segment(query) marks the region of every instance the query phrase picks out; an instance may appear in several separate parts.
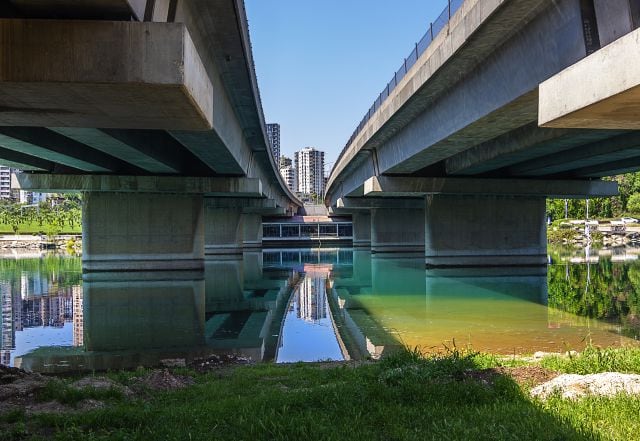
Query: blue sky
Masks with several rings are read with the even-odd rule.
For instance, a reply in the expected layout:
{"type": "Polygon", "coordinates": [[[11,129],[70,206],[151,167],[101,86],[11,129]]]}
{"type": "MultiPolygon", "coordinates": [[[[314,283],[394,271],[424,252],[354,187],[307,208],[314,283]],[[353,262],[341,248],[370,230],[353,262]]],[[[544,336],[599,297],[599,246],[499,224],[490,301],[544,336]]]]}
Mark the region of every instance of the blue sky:
{"type": "Polygon", "coordinates": [[[447,0],[398,0],[391,2],[384,0],[245,0],[256,68],[266,121],[281,123],[281,153],[291,157],[292,153],[308,145],[326,151],[327,172],[358,123],[407,55],[447,4],[447,0]]]}

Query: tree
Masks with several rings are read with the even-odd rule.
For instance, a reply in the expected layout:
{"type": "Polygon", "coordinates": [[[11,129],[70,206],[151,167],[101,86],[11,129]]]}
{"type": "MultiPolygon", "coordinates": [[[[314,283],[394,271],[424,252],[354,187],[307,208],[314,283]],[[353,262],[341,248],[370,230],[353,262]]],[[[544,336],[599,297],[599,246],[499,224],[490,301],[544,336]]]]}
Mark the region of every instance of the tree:
{"type": "Polygon", "coordinates": [[[627,211],[634,214],[640,214],[640,193],[633,193],[629,198],[627,202],[627,211]]]}

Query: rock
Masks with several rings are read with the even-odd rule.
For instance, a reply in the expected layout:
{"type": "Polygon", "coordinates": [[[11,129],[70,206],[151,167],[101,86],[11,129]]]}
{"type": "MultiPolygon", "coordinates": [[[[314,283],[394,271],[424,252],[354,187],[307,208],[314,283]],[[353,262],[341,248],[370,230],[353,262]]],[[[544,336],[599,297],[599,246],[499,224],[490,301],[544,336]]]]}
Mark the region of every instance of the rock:
{"type": "Polygon", "coordinates": [[[105,403],[97,400],[91,399],[84,399],[77,404],[77,409],[80,411],[89,411],[94,410],[101,409],[106,407],[105,403]]]}
{"type": "Polygon", "coordinates": [[[586,375],[567,374],[559,376],[552,380],[536,387],[531,390],[531,395],[544,400],[557,393],[563,398],[568,399],[577,399],[588,395],[605,396],[609,397],[622,393],[633,395],[640,395],[640,375],[615,373],[615,372],[586,375]]]}
{"type": "Polygon", "coordinates": [[[5,400],[12,397],[19,396],[27,396],[46,386],[47,382],[45,378],[38,374],[29,373],[20,369],[3,366],[0,366],[0,400],[5,400]]]}
{"type": "Polygon", "coordinates": [[[18,379],[12,383],[0,385],[0,400],[5,400],[12,397],[21,396],[26,396],[32,394],[36,391],[45,387],[48,382],[43,378],[36,375],[18,379]]]}
{"type": "Polygon", "coordinates": [[[184,388],[195,383],[193,378],[186,376],[174,375],[166,369],[161,370],[155,370],[145,377],[138,380],[137,385],[150,389],[157,390],[174,390],[184,388]]]}
{"type": "Polygon", "coordinates": [[[160,365],[164,367],[186,367],[186,360],[183,358],[179,358],[175,359],[164,359],[160,361],[160,365]]]}
{"type": "Polygon", "coordinates": [[[85,377],[71,384],[71,387],[75,389],[82,390],[80,389],[90,388],[98,390],[108,390],[112,389],[122,393],[123,395],[128,396],[132,396],[133,392],[129,388],[118,383],[106,377],[85,377]]]}

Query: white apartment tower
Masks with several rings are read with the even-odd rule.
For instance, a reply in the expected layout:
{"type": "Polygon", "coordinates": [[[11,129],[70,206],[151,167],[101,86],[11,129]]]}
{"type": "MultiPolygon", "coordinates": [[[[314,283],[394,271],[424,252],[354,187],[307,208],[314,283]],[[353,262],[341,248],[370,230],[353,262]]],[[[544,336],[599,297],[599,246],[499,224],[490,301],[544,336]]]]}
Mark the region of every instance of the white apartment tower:
{"type": "Polygon", "coordinates": [[[298,181],[298,192],[306,194],[324,195],[324,152],[315,149],[311,147],[307,147],[295,153],[295,167],[297,171],[298,181]]]}
{"type": "Polygon", "coordinates": [[[291,159],[281,155],[279,162],[279,169],[280,173],[288,188],[293,192],[297,192],[297,178],[296,169],[293,167],[291,159]]]}
{"type": "Polygon", "coordinates": [[[276,123],[272,124],[266,124],[267,134],[268,139],[273,156],[277,165],[280,157],[280,125],[276,123]]]}
{"type": "Polygon", "coordinates": [[[0,198],[12,198],[11,183],[11,167],[0,166],[0,198]]]}

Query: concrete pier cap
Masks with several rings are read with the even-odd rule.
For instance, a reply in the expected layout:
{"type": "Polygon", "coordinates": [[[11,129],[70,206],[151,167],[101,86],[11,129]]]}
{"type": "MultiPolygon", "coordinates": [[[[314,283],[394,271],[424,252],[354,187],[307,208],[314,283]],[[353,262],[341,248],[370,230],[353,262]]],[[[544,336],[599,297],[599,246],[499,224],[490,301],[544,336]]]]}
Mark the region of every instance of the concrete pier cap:
{"type": "Polygon", "coordinates": [[[213,87],[198,53],[185,25],[180,23],[159,23],[124,21],[109,21],[0,19],[0,57],[3,61],[0,67],[0,125],[19,126],[148,129],[179,130],[211,130],[213,123],[213,87]]]}
{"type": "Polygon", "coordinates": [[[560,128],[640,129],[640,57],[640,28],[620,38],[543,82],[539,88],[539,125],[543,127],[560,128]]]}
{"type": "Polygon", "coordinates": [[[22,189],[60,192],[83,191],[83,271],[88,272],[113,271],[165,271],[204,270],[205,248],[212,254],[241,251],[243,246],[242,225],[243,210],[274,209],[275,204],[262,196],[262,187],[259,179],[243,178],[196,178],[134,176],[46,175],[22,173],[17,177],[22,189]]]}
{"type": "MultiPolygon", "coordinates": [[[[463,178],[409,178],[376,176],[364,182],[362,197],[344,197],[337,200],[335,210],[371,213],[370,229],[371,247],[373,252],[403,252],[420,249],[424,250],[426,266],[431,267],[486,267],[547,265],[546,245],[545,201],[547,197],[576,198],[613,196],[618,194],[617,182],[590,180],[568,180],[485,179],[463,178]]],[[[354,235],[357,235],[357,225],[354,221],[354,235]]]]}

